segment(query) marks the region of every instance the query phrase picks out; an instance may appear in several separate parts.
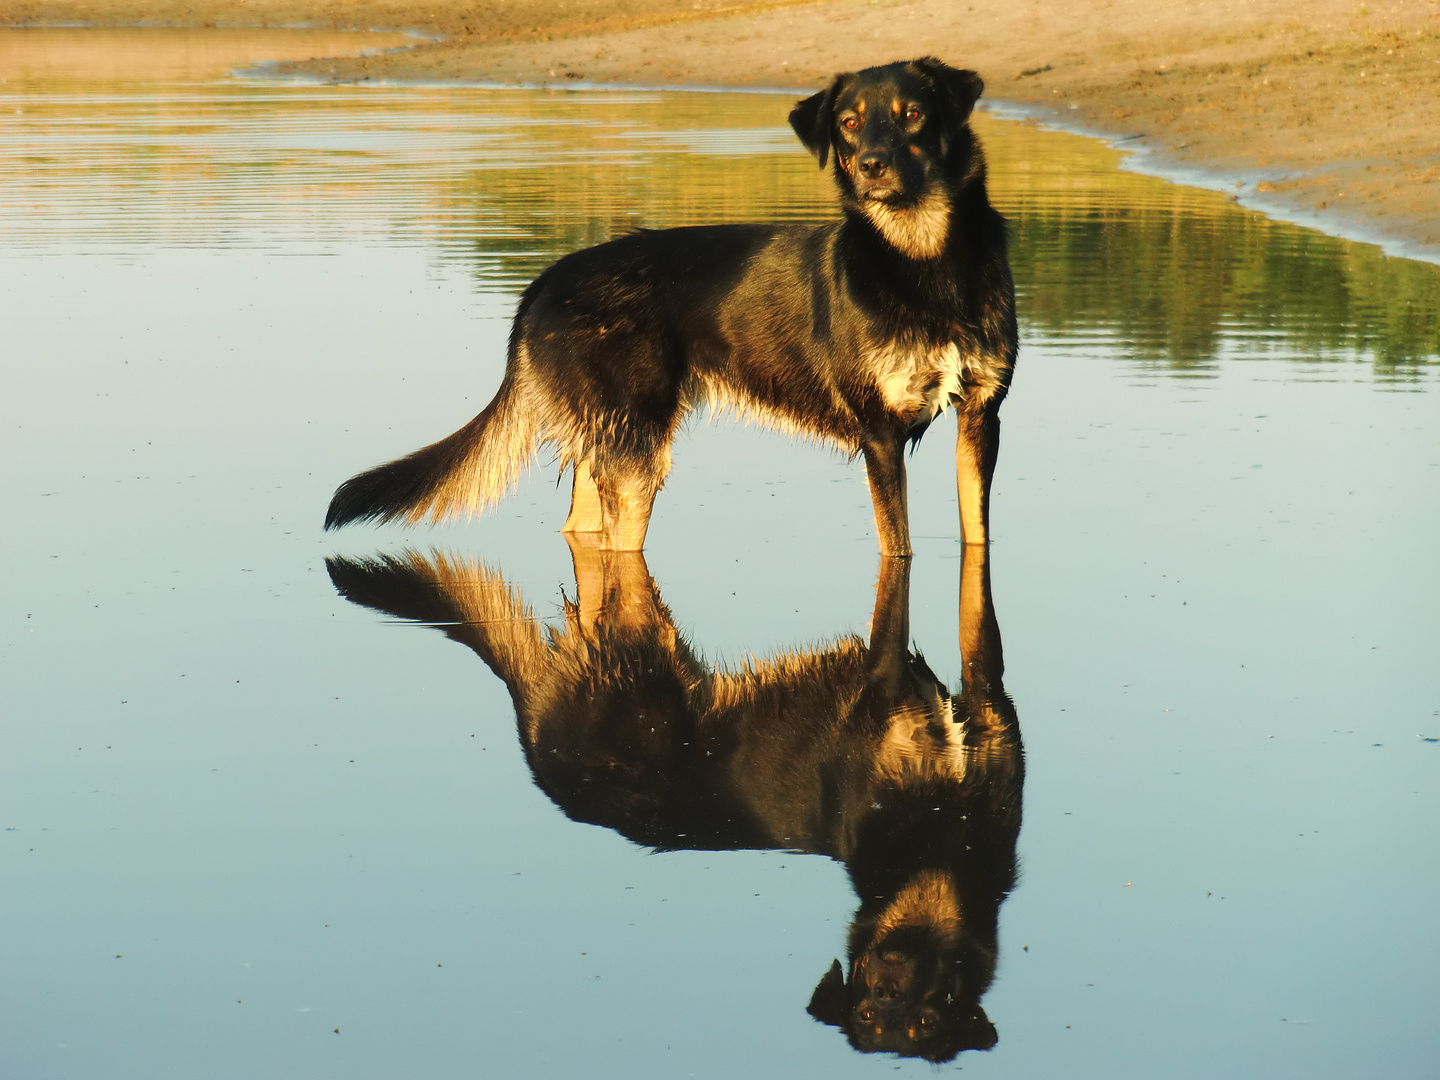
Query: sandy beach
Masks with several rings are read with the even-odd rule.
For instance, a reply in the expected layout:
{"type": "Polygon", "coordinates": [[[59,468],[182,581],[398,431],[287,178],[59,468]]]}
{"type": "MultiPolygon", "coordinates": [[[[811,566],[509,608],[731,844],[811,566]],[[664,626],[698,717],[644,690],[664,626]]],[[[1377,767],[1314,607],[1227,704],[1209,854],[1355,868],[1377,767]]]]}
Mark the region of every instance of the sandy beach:
{"type": "Polygon", "coordinates": [[[1021,106],[1040,118],[1111,136],[1150,153],[1149,166],[1202,172],[1212,185],[1223,179],[1247,202],[1347,235],[1388,241],[1393,250],[1440,259],[1440,0],[1416,0],[1370,5],[1347,0],[1157,3],[1140,0],[1067,0],[1062,4],[952,0],[829,0],[823,3],[750,3],[721,0],[518,0],[464,5],[451,0],[211,0],[10,0],[0,5],[0,25],[43,25],[310,26],[404,29],[426,36],[414,49],[378,56],[285,61],[279,72],[336,81],[403,80],[562,84],[616,83],[816,89],[834,72],[926,53],[981,72],[990,99],[1021,106]]]}

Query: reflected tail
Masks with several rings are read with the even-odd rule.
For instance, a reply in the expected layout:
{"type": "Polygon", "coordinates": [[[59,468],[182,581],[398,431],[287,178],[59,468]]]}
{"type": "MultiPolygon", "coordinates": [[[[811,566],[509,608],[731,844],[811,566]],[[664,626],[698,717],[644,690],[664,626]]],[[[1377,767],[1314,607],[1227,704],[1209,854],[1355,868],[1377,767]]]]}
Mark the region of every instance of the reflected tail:
{"type": "Polygon", "coordinates": [[[349,601],[404,619],[431,624],[443,630],[447,636],[473,650],[505,682],[512,695],[527,693],[548,668],[551,658],[540,623],[518,592],[509,588],[499,574],[477,560],[449,557],[437,552],[427,557],[415,551],[363,560],[328,558],[327,567],[336,589],[349,601]]]}

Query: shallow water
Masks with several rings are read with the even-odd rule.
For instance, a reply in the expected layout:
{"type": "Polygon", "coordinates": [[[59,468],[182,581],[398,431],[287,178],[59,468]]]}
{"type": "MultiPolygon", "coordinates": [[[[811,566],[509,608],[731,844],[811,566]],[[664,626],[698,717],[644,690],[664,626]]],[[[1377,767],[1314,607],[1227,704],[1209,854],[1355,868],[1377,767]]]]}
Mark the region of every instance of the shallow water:
{"type": "MultiPolygon", "coordinates": [[[[720,843],[722,814],[682,815],[672,769],[694,753],[667,742],[607,789],[660,800],[652,811],[592,806],[553,776],[536,787],[499,666],[532,711],[549,666],[576,666],[627,715],[677,699],[673,684],[617,679],[603,622],[592,653],[575,650],[587,600],[558,529],[567,501],[545,468],[482,522],[433,531],[319,531],[329,492],[350,473],[450,432],[489,399],[518,289],[558,253],[635,225],[830,216],[828,185],[784,128],[785,98],[739,95],[286,86],[221,76],[225,69],[327,45],[276,35],[0,31],[0,435],[6,460],[1,821],[0,1072],[18,1077],[811,1076],[927,1075],[927,1062],[861,1054],[805,1011],[862,905],[841,862],[785,849],[650,851],[586,815],[668,847],[720,843]],[[512,618],[523,601],[554,630],[553,646],[512,618]]],[[[943,1066],[995,1076],[1434,1076],[1440,1065],[1435,897],[1440,894],[1440,631],[1434,537],[1440,533],[1440,269],[1262,219],[1218,196],[1117,171],[1117,153],[1086,140],[980,117],[996,201],[1011,217],[1025,347],[1005,417],[990,564],[995,632],[972,563],[965,605],[946,432],[933,431],[911,461],[913,559],[907,640],[955,697],[944,707],[1025,746],[1018,882],[998,910],[967,916],[976,956],[995,938],[995,978],[980,1002],[999,1042],[943,1066]],[[993,654],[1001,630],[1012,716],[962,693],[961,625],[993,654]]],[[[735,671],[838,664],[804,692],[852,690],[844,656],[881,656],[871,611],[903,612],[903,586],[882,578],[860,466],[764,431],[699,421],[679,440],[642,565],[610,568],[646,633],[635,659],[684,663],[684,685],[740,694],[735,671]]],[[[995,807],[938,827],[937,843],[982,849],[966,873],[1001,891],[1014,823],[995,807]]],[[[978,777],[1019,800],[1014,741],[949,757],[945,799],[966,799],[978,777]]]]}

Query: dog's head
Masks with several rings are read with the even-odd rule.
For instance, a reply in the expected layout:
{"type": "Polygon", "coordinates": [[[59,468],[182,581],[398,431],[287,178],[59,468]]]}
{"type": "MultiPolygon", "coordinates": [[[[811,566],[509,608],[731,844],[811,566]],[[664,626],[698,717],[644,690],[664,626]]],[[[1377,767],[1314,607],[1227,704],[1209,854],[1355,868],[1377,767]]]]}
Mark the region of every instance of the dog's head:
{"type": "Polygon", "coordinates": [[[968,120],[983,89],[983,81],[975,71],[956,69],[929,57],[837,75],[828,88],[796,104],[789,117],[792,128],[824,168],[832,149],[836,156],[837,177],[850,180],[848,187],[860,198],[899,202],[920,192],[926,175],[954,163],[955,152],[967,149],[968,120]]]}
{"type": "Polygon", "coordinates": [[[836,180],[846,207],[868,218],[894,247],[911,257],[928,258],[938,255],[948,234],[949,201],[952,190],[966,179],[981,159],[967,123],[984,84],[974,71],[956,69],[929,57],[838,75],[827,89],[798,103],[789,115],[791,126],[823,168],[833,150],[836,180]]]}

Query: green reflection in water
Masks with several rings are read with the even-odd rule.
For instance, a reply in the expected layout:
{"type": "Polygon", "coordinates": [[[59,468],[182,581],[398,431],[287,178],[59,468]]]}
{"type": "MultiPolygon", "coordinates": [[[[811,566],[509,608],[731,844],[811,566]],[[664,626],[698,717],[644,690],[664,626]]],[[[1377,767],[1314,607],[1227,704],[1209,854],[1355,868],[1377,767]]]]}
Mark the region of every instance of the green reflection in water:
{"type": "MultiPolygon", "coordinates": [[[[1222,195],[1120,170],[1121,152],[1085,138],[980,116],[976,119],[990,158],[992,199],[1012,221],[1012,257],[1025,327],[1048,337],[1103,344],[1174,373],[1204,373],[1225,356],[1278,355],[1309,361],[1368,361],[1383,380],[1413,380],[1440,356],[1440,267],[1384,256],[1377,247],[1337,239],[1244,210],[1222,195]]],[[[540,94],[528,98],[526,113],[558,123],[566,152],[544,137],[532,163],[510,160],[502,170],[475,172],[468,181],[477,205],[504,218],[513,235],[479,237],[473,251],[484,275],[522,285],[562,253],[632,229],[737,220],[826,221],[836,213],[829,185],[808,157],[792,149],[783,99],[734,95],[672,95],[650,98],[540,94]],[[596,104],[606,104],[604,122],[595,123],[596,104]]]]}
{"type": "Polygon", "coordinates": [[[502,237],[483,229],[472,249],[485,275],[521,287],[562,254],[635,229],[745,221],[827,221],[837,212],[829,186],[784,123],[790,100],[769,95],[710,94],[546,93],[504,95],[522,123],[542,121],[526,129],[523,143],[498,161],[479,163],[451,194],[458,199],[471,199],[484,219],[502,219],[511,233],[502,237]]]}
{"type": "Polygon", "coordinates": [[[1440,268],[1411,260],[1387,258],[1375,246],[1344,241],[1244,210],[1220,193],[1175,185],[1119,170],[1120,152],[1082,137],[1040,131],[1030,125],[985,124],[997,202],[1011,218],[1014,235],[1012,259],[1028,323],[1052,334],[1101,332],[1118,340],[1131,355],[1156,358],[1177,370],[1205,369],[1225,350],[1329,360],[1373,357],[1376,373],[1397,378],[1440,355],[1440,268]]]}
{"type": "MultiPolygon", "coordinates": [[[[245,247],[312,241],[418,245],[472,262],[484,288],[515,292],[558,255],[635,228],[746,220],[825,221],[836,214],[830,183],[798,145],[784,122],[791,100],[776,95],[316,87],[216,81],[218,72],[264,53],[254,36],[180,32],[0,30],[0,65],[12,78],[0,88],[0,236],[11,249],[67,241],[245,247]]],[[[1374,246],[1342,241],[1243,210],[1219,193],[1187,188],[1119,170],[1121,153],[1088,139],[979,115],[976,119],[992,164],[992,197],[1013,223],[1012,253],[1025,336],[1073,348],[1110,348],[1157,372],[1202,376],[1229,357],[1278,356],[1295,361],[1301,374],[1334,378],[1347,367],[1386,383],[1426,383],[1440,367],[1440,266],[1384,257],[1374,246]]]]}

